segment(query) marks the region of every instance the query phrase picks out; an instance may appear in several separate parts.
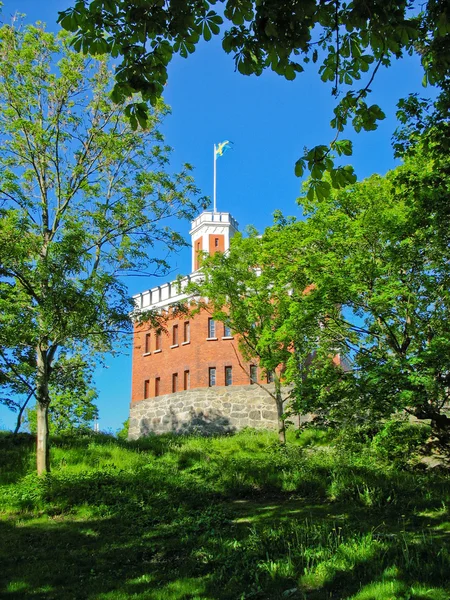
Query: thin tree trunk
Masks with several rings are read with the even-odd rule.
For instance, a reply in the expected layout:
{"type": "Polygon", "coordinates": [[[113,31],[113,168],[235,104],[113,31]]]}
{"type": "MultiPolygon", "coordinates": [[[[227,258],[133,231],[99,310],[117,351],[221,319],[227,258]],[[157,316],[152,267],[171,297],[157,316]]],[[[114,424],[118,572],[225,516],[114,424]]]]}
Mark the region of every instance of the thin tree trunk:
{"type": "Polygon", "coordinates": [[[37,349],[37,381],[36,390],[37,432],[37,446],[36,450],[37,460],[37,471],[38,475],[50,472],[49,445],[48,411],[50,399],[49,394],[49,381],[50,369],[47,350],[42,350],[40,346],[37,349]]]}
{"type": "Polygon", "coordinates": [[[37,471],[38,475],[50,472],[49,447],[48,409],[48,404],[42,404],[38,401],[36,405],[37,415],[37,471]]]}
{"type": "Polygon", "coordinates": [[[286,445],[286,430],[285,421],[283,417],[284,412],[283,409],[283,401],[281,391],[281,387],[279,379],[275,373],[274,381],[275,385],[275,389],[277,410],[278,426],[278,430],[279,440],[282,445],[286,445]]]}
{"type": "Polygon", "coordinates": [[[13,435],[17,435],[19,431],[22,421],[22,417],[26,407],[27,406],[29,401],[36,391],[33,389],[29,394],[26,400],[22,406],[20,408],[17,418],[15,430],[14,429],[13,435]]]}

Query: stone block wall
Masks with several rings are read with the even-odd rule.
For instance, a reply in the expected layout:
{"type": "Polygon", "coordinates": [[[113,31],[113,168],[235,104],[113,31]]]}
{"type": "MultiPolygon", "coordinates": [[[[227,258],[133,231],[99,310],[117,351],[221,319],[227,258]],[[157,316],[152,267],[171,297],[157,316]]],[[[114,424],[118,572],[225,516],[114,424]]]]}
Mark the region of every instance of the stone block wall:
{"type": "MultiPolygon", "coordinates": [[[[129,440],[152,434],[159,434],[168,432],[181,433],[197,432],[207,435],[232,432],[248,427],[277,430],[277,414],[275,400],[263,389],[257,385],[245,385],[241,386],[221,386],[193,389],[151,398],[130,405],[129,440]]],[[[265,385],[272,393],[274,385],[265,385]]]]}

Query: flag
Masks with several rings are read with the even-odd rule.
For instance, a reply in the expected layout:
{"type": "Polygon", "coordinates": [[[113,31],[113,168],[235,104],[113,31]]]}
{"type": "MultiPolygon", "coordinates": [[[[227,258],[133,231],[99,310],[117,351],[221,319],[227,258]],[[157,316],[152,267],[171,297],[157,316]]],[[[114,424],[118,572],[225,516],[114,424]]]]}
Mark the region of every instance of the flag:
{"type": "Polygon", "coordinates": [[[230,149],[232,142],[231,142],[227,140],[225,141],[220,143],[215,146],[215,156],[223,156],[224,152],[229,149],[230,149]]]}

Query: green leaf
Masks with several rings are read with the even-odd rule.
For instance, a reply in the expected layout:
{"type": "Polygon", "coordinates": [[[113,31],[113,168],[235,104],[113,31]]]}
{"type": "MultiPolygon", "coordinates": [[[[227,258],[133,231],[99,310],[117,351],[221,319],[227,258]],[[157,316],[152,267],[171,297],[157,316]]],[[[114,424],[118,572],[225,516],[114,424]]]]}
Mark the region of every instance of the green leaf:
{"type": "Polygon", "coordinates": [[[302,157],[302,159],[298,159],[295,164],[295,175],[298,177],[302,177],[304,173],[305,167],[305,161],[302,157]]]}
{"type": "Polygon", "coordinates": [[[211,31],[206,23],[205,23],[203,27],[203,36],[205,41],[210,41],[212,36],[211,33],[211,31]]]}

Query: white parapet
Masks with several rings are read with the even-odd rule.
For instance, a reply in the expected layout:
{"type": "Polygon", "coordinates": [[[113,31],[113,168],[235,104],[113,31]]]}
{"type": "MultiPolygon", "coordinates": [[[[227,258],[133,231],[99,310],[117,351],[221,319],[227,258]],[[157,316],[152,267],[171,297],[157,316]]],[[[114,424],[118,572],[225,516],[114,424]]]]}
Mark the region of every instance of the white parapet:
{"type": "Polygon", "coordinates": [[[155,287],[133,296],[136,312],[143,312],[151,310],[167,310],[171,305],[175,305],[191,297],[185,290],[190,282],[199,282],[202,278],[200,271],[170,282],[155,287]]]}

